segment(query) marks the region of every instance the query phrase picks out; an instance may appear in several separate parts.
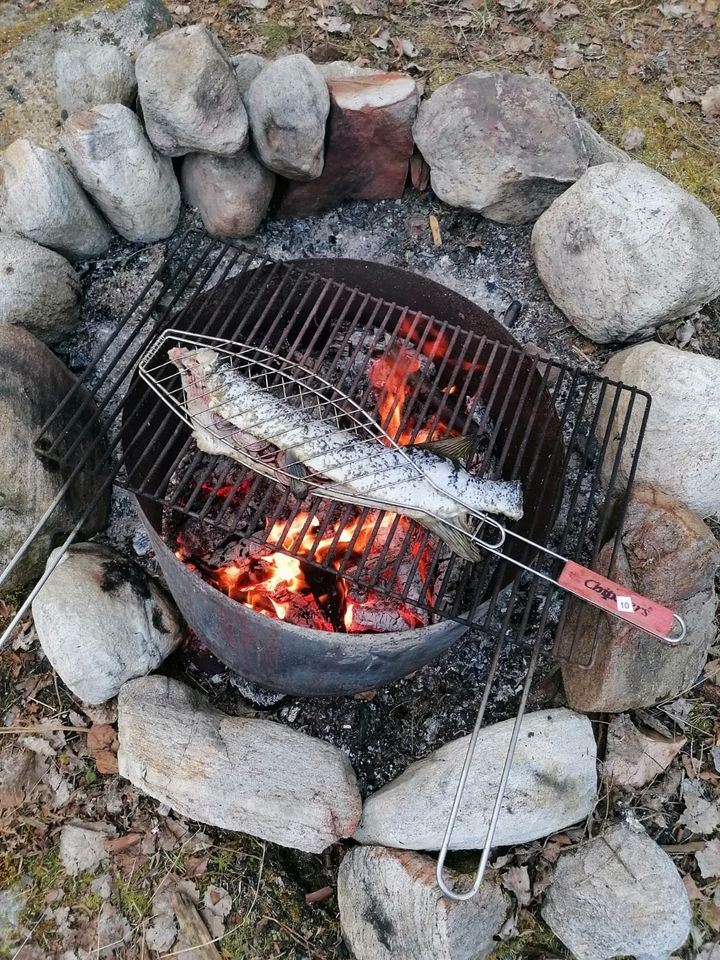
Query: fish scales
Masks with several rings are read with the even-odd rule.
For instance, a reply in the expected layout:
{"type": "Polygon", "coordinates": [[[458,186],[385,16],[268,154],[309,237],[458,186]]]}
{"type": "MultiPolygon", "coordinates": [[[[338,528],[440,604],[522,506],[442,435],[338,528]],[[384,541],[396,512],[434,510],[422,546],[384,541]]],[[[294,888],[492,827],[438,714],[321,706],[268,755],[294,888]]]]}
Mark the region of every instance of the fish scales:
{"type": "Polygon", "coordinates": [[[522,492],[518,482],[480,479],[458,464],[427,449],[410,445],[399,449],[383,445],[375,438],[363,439],[328,420],[320,419],[280,397],[241,373],[212,348],[174,348],[169,357],[180,369],[186,408],[193,422],[196,442],[205,452],[226,454],[265,475],[287,484],[289,463],[299,478],[297,483],[311,482],[312,492],[328,498],[403,514],[434,532],[462,557],[476,561],[480,552],[467,534],[470,517],[494,512],[518,520],[522,515],[522,492]]]}

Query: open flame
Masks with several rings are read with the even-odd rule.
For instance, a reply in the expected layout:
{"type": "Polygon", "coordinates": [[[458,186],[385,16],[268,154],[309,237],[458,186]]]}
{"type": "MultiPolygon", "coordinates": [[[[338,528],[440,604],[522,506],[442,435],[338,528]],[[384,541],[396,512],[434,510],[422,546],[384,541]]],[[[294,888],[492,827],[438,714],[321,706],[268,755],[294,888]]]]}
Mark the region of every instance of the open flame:
{"type": "MultiPolygon", "coordinates": [[[[383,578],[397,577],[400,592],[405,585],[396,567],[406,576],[411,570],[420,584],[426,580],[433,554],[432,541],[413,538],[404,556],[382,544],[406,544],[411,522],[395,515],[366,512],[347,521],[339,531],[332,523],[318,540],[320,519],[300,510],[291,522],[279,519],[267,532],[266,544],[294,553],[262,551],[256,556],[211,569],[198,563],[178,535],[176,557],[195,567],[223,593],[263,615],[324,630],[347,632],[414,628],[428,623],[416,607],[392,601],[374,591],[359,589],[343,577],[363,555],[371,539],[382,548],[383,578]],[[303,561],[307,558],[331,565],[338,573],[334,577],[303,561]]],[[[448,427],[430,410],[423,424],[405,415],[410,398],[415,394],[423,364],[444,355],[450,344],[438,326],[430,323],[421,339],[409,320],[400,331],[415,347],[397,343],[391,351],[372,360],[368,375],[376,397],[378,418],[386,433],[398,444],[417,443],[448,435],[448,427]]],[[[203,491],[218,498],[232,495],[233,488],[229,485],[217,491],[203,491]]]]}

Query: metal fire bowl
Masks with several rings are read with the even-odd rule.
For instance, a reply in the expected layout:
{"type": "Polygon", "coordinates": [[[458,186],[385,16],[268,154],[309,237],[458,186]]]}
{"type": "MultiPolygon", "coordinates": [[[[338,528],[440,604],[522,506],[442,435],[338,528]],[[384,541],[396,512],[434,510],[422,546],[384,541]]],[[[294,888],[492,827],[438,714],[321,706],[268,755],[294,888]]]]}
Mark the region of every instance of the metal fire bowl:
{"type": "MultiPolygon", "coordinates": [[[[373,689],[409,674],[433,660],[467,632],[467,626],[451,620],[401,632],[344,634],[307,629],[264,616],[229,598],[186,567],[162,539],[162,506],[158,502],[138,495],[137,503],[168,587],[188,624],[215,656],[240,675],[267,688],[294,695],[342,695],[373,689]]],[[[439,318],[506,345],[520,346],[501,324],[473,302],[431,280],[402,269],[376,263],[346,259],[304,259],[293,263],[336,281],[439,318]]],[[[123,420],[123,438],[135,437],[140,430],[153,434],[153,423],[143,411],[153,404],[154,395],[135,372],[126,400],[127,409],[141,410],[140,414],[123,420]],[[137,403],[146,392],[148,404],[137,403]]],[[[125,458],[131,488],[139,488],[146,465],[153,462],[154,450],[135,442],[136,454],[125,458]]],[[[524,489],[528,513],[546,509],[548,526],[551,514],[544,490],[524,489]]],[[[550,449],[560,430],[552,403],[548,397],[543,443],[550,449]]],[[[185,439],[184,435],[173,449],[162,454],[175,457],[185,439]]],[[[488,600],[477,609],[477,622],[487,611],[488,600]]],[[[183,313],[172,318],[172,327],[182,327],[183,313]]],[[[538,538],[545,535],[542,523],[534,527],[538,538]]],[[[516,572],[510,567],[505,580],[509,583],[516,572]]],[[[536,388],[542,389],[538,375],[536,388]]]]}

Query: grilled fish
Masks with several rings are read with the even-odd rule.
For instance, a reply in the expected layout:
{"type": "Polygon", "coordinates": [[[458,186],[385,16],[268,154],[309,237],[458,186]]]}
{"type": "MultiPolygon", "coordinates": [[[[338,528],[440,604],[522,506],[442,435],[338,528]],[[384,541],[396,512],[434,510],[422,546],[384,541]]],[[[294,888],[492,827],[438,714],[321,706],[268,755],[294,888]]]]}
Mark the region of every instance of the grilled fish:
{"type": "Polygon", "coordinates": [[[397,513],[413,519],[447,543],[455,553],[472,562],[480,558],[478,546],[468,537],[470,517],[493,512],[515,520],[523,515],[521,486],[518,482],[480,479],[457,462],[471,443],[465,436],[397,448],[383,445],[374,438],[360,439],[356,434],[293,405],[237,371],[219,352],[207,347],[190,350],[180,347],[169,350],[169,357],[180,371],[184,398],[184,408],[191,421],[197,446],[204,452],[231,457],[256,471],[290,487],[300,499],[312,491],[327,498],[397,513]]]}

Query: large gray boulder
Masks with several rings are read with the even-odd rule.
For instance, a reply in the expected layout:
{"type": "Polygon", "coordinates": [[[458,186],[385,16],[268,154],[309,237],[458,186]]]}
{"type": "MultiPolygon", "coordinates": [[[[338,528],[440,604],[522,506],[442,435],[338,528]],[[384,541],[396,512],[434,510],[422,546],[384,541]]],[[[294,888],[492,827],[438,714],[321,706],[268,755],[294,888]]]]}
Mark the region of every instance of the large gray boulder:
{"type": "Polygon", "coordinates": [[[81,289],[78,277],[71,265],[59,254],[38,245],[27,239],[0,234],[0,324],[19,324],[47,343],[53,344],[61,341],[79,320],[81,289]]]}
{"type": "Polygon", "coordinates": [[[256,77],[268,63],[267,59],[259,55],[249,52],[246,52],[234,55],[229,58],[234,70],[242,94],[244,95],[249,89],[252,82],[256,77]]]}
{"type": "Polygon", "coordinates": [[[326,82],[314,64],[303,53],[279,58],[266,66],[253,80],[246,98],[254,143],[261,159],[266,167],[292,180],[311,180],[319,176],[323,170],[324,156],[325,126],[330,107],[330,100],[326,82]]]}
{"type": "MultiPolygon", "coordinates": [[[[48,556],[57,543],[66,536],[81,519],[97,492],[100,452],[94,448],[95,432],[91,427],[68,464],[45,464],[34,452],[33,446],[43,426],[76,383],[75,378],[44,344],[23,328],[0,323],[0,368],[4,374],[0,403],[0,569],[4,569],[67,483],[68,489],[19,563],[2,586],[2,591],[16,589],[42,573],[48,556]]],[[[60,453],[67,450],[91,418],[94,408],[87,394],[80,388],[43,437],[49,442],[60,441],[60,453]],[[69,425],[77,412],[79,416],[73,427],[69,425]]],[[[102,497],[83,523],[82,535],[91,536],[103,525],[106,516],[107,497],[102,497]]]]}
{"type": "Polygon", "coordinates": [[[177,226],[181,205],[180,191],[170,159],[159,155],[150,144],[136,115],[122,104],[107,104],[71,116],[66,122],[62,137],[62,142],[77,177],[120,236],[132,241],[152,242],[168,237],[177,226]]]}
{"type": "Polygon", "coordinates": [[[590,841],[582,843],[561,855],[542,910],[544,920],[577,960],[606,960],[619,956],[631,956],[639,960],[665,960],[683,945],[690,932],[692,913],[687,891],[673,861],[641,828],[618,824],[590,841]]]}
{"type": "Polygon", "coordinates": [[[5,183],[5,216],[14,231],[71,259],[80,259],[102,255],[111,243],[112,233],[77,182],[56,154],[24,139],[18,139],[5,150],[0,161],[5,183]]]}
{"type": "Polygon", "coordinates": [[[134,66],[128,55],[113,44],[94,41],[72,40],[63,42],[55,54],[54,65],[56,93],[61,119],[66,119],[70,114],[86,110],[98,105],[108,103],[120,103],[132,107],[137,91],[134,66]]]}
{"type": "MultiPolygon", "coordinates": [[[[654,342],[632,346],[612,356],[602,371],[603,375],[650,392],[652,403],[641,455],[637,467],[636,480],[646,482],[675,497],[703,518],[718,514],[720,508],[720,360],[654,342]]],[[[620,453],[618,483],[627,484],[640,428],[639,417],[632,417],[627,437],[620,453]]],[[[608,482],[611,468],[620,440],[619,431],[611,433],[604,480],[608,482]]],[[[596,432],[599,438],[604,436],[611,413],[609,400],[601,410],[596,432]]],[[[627,391],[622,397],[616,413],[617,423],[623,422],[630,399],[627,391]]]]}
{"type": "Polygon", "coordinates": [[[178,156],[197,151],[226,155],[236,154],[246,146],[248,138],[248,122],[240,88],[233,68],[219,42],[206,26],[195,25],[170,30],[149,43],[140,54],[136,63],[138,92],[148,136],[158,150],[168,156],[178,156]]]}
{"type": "Polygon", "coordinates": [[[711,211],[696,198],[651,168],[635,162],[605,164],[591,168],[578,182],[557,199],[533,227],[531,246],[537,269],[550,297],[581,333],[597,342],[621,341],[651,335],[659,325],[694,312],[720,294],[720,226],[711,211]]]}
{"type": "MultiPolygon", "coordinates": [[[[527,842],[550,834],[586,818],[595,806],[597,793],[596,748],[589,719],[565,709],[550,709],[528,714],[522,723],[515,757],[493,843],[498,846],[527,842]]],[[[366,799],[362,820],[355,837],[360,843],[424,850],[440,849],[470,737],[466,736],[449,743],[409,767],[403,774],[366,799]]],[[[489,726],[481,732],[452,839],[451,849],[479,849],[484,846],[489,822],[509,742],[513,720],[489,726]]]]}
{"type": "Polygon", "coordinates": [[[197,208],[207,231],[214,236],[242,238],[254,233],[264,218],[272,198],[275,184],[275,175],[260,164],[247,150],[233,157],[221,157],[208,154],[188,154],[183,161],[181,175],[182,193],[187,203],[197,208]]]}
{"type": "MultiPolygon", "coordinates": [[[[48,659],[67,687],[85,703],[100,704],[114,697],[127,680],[144,675],[157,667],[173,650],[181,640],[182,628],[174,606],[162,590],[138,567],[113,551],[99,544],[82,543],[73,545],[62,557],[33,603],[33,617],[39,640],[48,659]]],[[[55,562],[59,555],[56,551],[48,559],[49,566],[55,562]]]]}
{"type": "Polygon", "coordinates": [[[339,869],[337,891],[342,930],[347,944],[356,960],[482,960],[497,947],[496,937],[503,925],[508,907],[507,899],[498,884],[486,881],[472,900],[460,902],[446,899],[437,885],[434,859],[417,853],[374,846],[354,848],[345,855],[339,869]]]}
{"type": "Polygon", "coordinates": [[[186,817],[226,829],[241,831],[284,846],[317,853],[354,831],[360,815],[361,801],[353,770],[345,754],[335,747],[270,720],[228,716],[211,706],[201,694],[167,677],[154,676],[128,682],[121,690],[118,703],[119,771],[136,786],[186,817]]]}
{"type": "Polygon", "coordinates": [[[506,223],[522,223],[535,220],[552,201],[585,172],[588,166],[587,150],[572,107],[565,97],[544,79],[506,71],[492,72],[478,71],[460,77],[436,90],[420,107],[414,130],[415,142],[431,170],[431,185],[438,197],[452,206],[473,210],[490,219],[506,223]]]}

